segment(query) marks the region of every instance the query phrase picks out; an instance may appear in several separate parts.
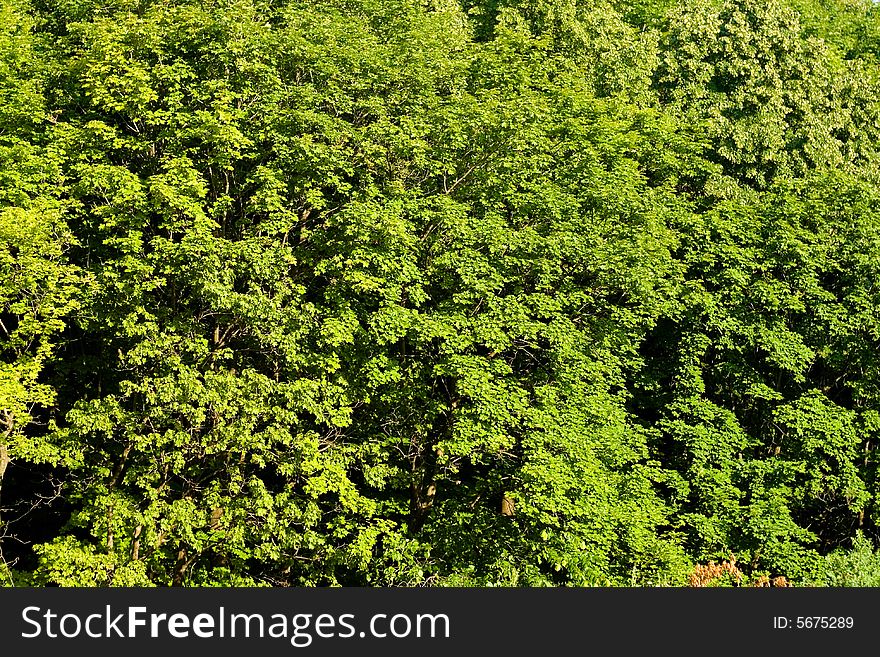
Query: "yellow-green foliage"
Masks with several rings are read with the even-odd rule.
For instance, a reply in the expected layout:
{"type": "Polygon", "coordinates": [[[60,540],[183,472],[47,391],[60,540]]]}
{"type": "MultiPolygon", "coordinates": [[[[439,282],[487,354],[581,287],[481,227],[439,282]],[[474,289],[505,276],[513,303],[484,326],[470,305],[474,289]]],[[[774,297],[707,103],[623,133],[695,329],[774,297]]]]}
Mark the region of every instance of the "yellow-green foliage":
{"type": "Polygon", "coordinates": [[[0,422],[6,463],[0,508],[29,511],[0,529],[1,553],[23,583],[72,585],[684,585],[698,572],[706,582],[739,584],[727,563],[747,582],[809,582],[864,553],[879,534],[875,462],[880,434],[880,197],[878,193],[877,12],[867,4],[776,0],[504,1],[325,0],[0,0],[0,422]],[[828,22],[839,15],[866,41],[832,37],[828,22]]]}

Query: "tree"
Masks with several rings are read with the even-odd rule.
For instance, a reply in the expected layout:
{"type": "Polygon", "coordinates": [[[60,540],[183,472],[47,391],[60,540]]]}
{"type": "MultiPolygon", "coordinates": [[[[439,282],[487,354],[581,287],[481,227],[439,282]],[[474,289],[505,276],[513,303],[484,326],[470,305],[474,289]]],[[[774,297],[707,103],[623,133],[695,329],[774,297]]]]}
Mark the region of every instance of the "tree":
{"type": "MultiPolygon", "coordinates": [[[[79,281],[76,269],[67,262],[67,253],[74,240],[64,222],[65,207],[58,190],[60,179],[57,160],[47,148],[35,144],[47,119],[40,86],[40,71],[33,63],[35,48],[29,21],[22,6],[12,1],[0,4],[0,120],[0,157],[3,173],[0,183],[0,491],[5,492],[4,485],[9,466],[20,459],[26,462],[54,461],[58,454],[44,441],[41,429],[50,420],[56,392],[43,378],[44,365],[54,356],[57,337],[75,304],[75,289],[79,281]]],[[[0,500],[0,522],[8,504],[20,514],[35,502],[35,490],[15,490],[0,500]]],[[[4,539],[15,531],[8,522],[0,524],[0,568],[8,566],[3,556],[4,539]]]]}

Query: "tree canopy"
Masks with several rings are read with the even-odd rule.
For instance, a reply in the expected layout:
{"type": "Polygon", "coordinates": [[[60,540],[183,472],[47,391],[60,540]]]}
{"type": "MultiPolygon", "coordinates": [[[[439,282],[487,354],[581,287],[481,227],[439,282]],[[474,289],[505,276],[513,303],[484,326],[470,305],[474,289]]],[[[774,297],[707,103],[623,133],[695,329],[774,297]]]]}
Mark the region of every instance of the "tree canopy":
{"type": "Polygon", "coordinates": [[[709,562],[727,562],[752,583],[880,584],[880,494],[876,469],[880,435],[880,10],[866,0],[0,0],[0,576],[9,584],[82,586],[551,585],[682,585],[709,562]]]}

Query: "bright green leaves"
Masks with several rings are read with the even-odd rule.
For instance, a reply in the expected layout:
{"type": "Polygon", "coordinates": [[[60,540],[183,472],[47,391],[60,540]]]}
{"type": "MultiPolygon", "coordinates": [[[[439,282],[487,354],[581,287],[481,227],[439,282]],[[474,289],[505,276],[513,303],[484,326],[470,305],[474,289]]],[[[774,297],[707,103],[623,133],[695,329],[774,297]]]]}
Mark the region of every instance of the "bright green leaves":
{"type": "Polygon", "coordinates": [[[872,161],[875,121],[866,117],[876,115],[874,83],[861,72],[858,64],[842,61],[839,55],[821,40],[803,36],[797,13],[783,3],[724,3],[699,1],[674,7],[668,17],[668,25],[661,48],[665,52],[655,80],[663,100],[681,116],[708,133],[714,142],[710,158],[724,166],[726,173],[747,184],[763,187],[777,176],[803,175],[810,169],[827,166],[844,167],[868,158],[872,161]]]}
{"type": "Polygon", "coordinates": [[[860,478],[857,465],[862,446],[855,414],[833,404],[816,392],[811,392],[792,403],[779,407],[774,414],[774,420],[780,433],[780,456],[806,462],[808,467],[805,473],[807,480],[803,485],[803,494],[810,499],[823,499],[829,496],[838,496],[846,500],[851,510],[859,510],[865,499],[865,486],[860,478]]]}
{"type": "Polygon", "coordinates": [[[90,32],[95,41],[88,44],[85,59],[89,66],[80,77],[82,88],[93,107],[100,111],[125,113],[133,118],[142,116],[151,102],[159,98],[150,85],[150,73],[144,66],[132,61],[127,55],[125,44],[119,42],[116,31],[112,27],[117,24],[113,22],[105,25],[101,32],[90,32]]]}
{"type": "Polygon", "coordinates": [[[45,118],[45,108],[42,93],[42,78],[33,32],[33,19],[27,14],[27,3],[16,0],[4,0],[0,5],[0,85],[0,133],[6,137],[19,131],[31,129],[45,118]]]}
{"type": "Polygon", "coordinates": [[[37,408],[47,409],[54,401],[54,391],[41,376],[46,363],[53,355],[57,334],[64,328],[66,316],[75,306],[76,271],[67,264],[65,256],[71,238],[62,220],[56,202],[41,198],[25,207],[0,207],[0,342],[0,382],[0,418],[3,424],[3,440],[7,443],[32,421],[37,408]]]}
{"type": "MultiPolygon", "coordinates": [[[[693,560],[736,558],[752,570],[811,581],[822,574],[822,554],[848,543],[857,527],[876,535],[878,407],[878,199],[876,195],[874,65],[846,36],[825,42],[820,7],[801,20],[789,4],[512,2],[493,4],[393,0],[326,2],[76,0],[28,11],[16,2],[0,3],[0,411],[10,418],[0,459],[27,459],[42,475],[63,477],[64,512],[23,563],[34,583],[71,585],[506,585],[679,584],[693,560]]],[[[871,10],[843,12],[869,36],[871,10]]],[[[19,505],[38,494],[14,483],[19,505]]]]}
{"type": "MultiPolygon", "coordinates": [[[[37,498],[37,491],[10,479],[8,467],[23,462],[56,464],[61,460],[57,447],[45,439],[45,427],[55,421],[56,390],[47,379],[46,370],[53,367],[60,335],[77,305],[77,288],[82,282],[78,268],[70,264],[69,253],[77,241],[68,228],[58,158],[40,145],[39,132],[47,118],[42,97],[42,72],[35,58],[35,40],[31,31],[33,24],[20,3],[6,2],[0,4],[0,159],[0,379],[0,486],[4,494],[0,504],[0,552],[9,543],[3,539],[20,537],[15,523],[6,522],[11,509],[27,521],[28,509],[37,498]]],[[[5,559],[0,567],[5,575],[10,574],[5,559]]]]}
{"type": "Polygon", "coordinates": [[[805,181],[781,184],[753,203],[725,203],[688,221],[683,233],[687,281],[676,318],[663,321],[641,351],[647,356],[649,378],[663,401],[644,399],[645,407],[657,405],[662,417],[657,426],[668,441],[657,444],[667,462],[677,468],[688,485],[686,497],[677,499],[690,544],[703,551],[702,559],[719,558],[732,549],[749,554],[755,566],[800,577],[817,566],[810,550],[835,546],[847,539],[847,527],[864,521],[872,478],[873,396],[863,382],[873,377],[873,359],[864,348],[873,325],[873,312],[862,316],[864,295],[874,275],[855,263],[872,259],[875,252],[876,199],[872,187],[841,174],[818,174],[805,181]]]}

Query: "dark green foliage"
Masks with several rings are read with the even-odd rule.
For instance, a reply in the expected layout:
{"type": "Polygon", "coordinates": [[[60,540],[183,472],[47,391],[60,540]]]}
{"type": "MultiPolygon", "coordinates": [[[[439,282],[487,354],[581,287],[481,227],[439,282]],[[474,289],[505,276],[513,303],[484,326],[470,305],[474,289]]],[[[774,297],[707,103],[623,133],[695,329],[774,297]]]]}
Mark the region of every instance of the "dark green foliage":
{"type": "Polygon", "coordinates": [[[874,34],[876,13],[863,5],[732,2],[524,2],[296,1],[0,0],[0,320],[0,478],[3,508],[35,509],[1,531],[33,544],[2,542],[6,578],[41,585],[684,585],[694,564],[734,556],[748,577],[781,576],[798,582],[841,583],[847,559],[870,562],[879,509],[874,462],[880,430],[879,358],[880,200],[877,190],[877,65],[868,38],[832,37],[831,22],[845,16],[850,34],[874,34]]]}

